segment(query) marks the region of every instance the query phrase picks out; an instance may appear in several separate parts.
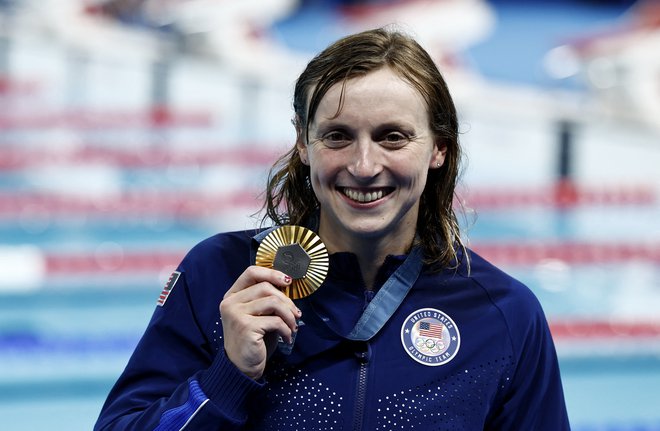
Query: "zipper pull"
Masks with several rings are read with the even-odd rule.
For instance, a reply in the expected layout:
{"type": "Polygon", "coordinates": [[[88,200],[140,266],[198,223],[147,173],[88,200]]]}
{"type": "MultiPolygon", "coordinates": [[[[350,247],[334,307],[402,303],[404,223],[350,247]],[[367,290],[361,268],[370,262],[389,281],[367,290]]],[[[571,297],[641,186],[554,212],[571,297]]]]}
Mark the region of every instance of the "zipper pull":
{"type": "Polygon", "coordinates": [[[364,342],[357,346],[358,347],[354,352],[354,354],[358,360],[361,364],[365,364],[369,362],[371,357],[371,347],[368,342],[364,342]]]}

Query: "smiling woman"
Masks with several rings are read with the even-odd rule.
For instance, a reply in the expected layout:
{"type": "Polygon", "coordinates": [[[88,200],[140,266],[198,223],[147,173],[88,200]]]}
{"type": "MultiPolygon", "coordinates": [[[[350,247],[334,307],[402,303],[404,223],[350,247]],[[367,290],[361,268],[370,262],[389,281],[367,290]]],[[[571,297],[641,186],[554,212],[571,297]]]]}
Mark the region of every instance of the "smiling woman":
{"type": "Polygon", "coordinates": [[[529,289],[463,246],[452,206],[460,156],[456,111],[442,76],[425,50],[410,37],[395,31],[377,29],[342,38],[313,59],[297,81],[294,97],[296,141],[270,172],[264,212],[276,224],[273,228],[217,234],[194,247],[174,272],[148,326],[127,367],[109,395],[95,429],[99,430],[240,430],[449,430],[524,430],[561,431],[569,429],[555,349],[541,306],[529,289]],[[306,296],[289,296],[290,286],[309,275],[308,268],[322,263],[324,280],[306,296]],[[281,246],[267,255],[274,236],[283,240],[281,246]],[[323,262],[314,262],[321,249],[323,262]]]}
{"type": "MultiPolygon", "coordinates": [[[[359,126],[342,122],[340,117],[352,114],[343,110],[349,97],[354,103],[352,115],[368,110],[374,111],[369,119],[365,114],[361,121],[377,121],[369,126],[376,135],[369,137],[386,149],[411,148],[417,145],[403,145],[409,141],[428,140],[427,146],[437,160],[431,160],[431,170],[423,169],[428,177],[422,182],[424,191],[419,197],[420,207],[414,206],[413,213],[420,209],[415,228],[426,255],[425,262],[440,269],[458,260],[455,245],[463,249],[457,221],[453,209],[453,202],[461,151],[458,139],[458,121],[455,107],[443,77],[426,51],[414,40],[401,33],[379,30],[347,37],[332,45],[310,62],[297,81],[294,93],[295,124],[297,132],[297,146],[280,159],[280,168],[271,175],[266,206],[268,216],[277,223],[303,223],[318,212],[318,197],[312,189],[307,164],[301,162],[299,151],[306,151],[306,145],[323,138],[326,145],[332,146],[346,144],[346,139],[355,139],[353,127],[359,126]],[[349,92],[362,91],[366,94],[350,96],[347,91],[347,86],[356,87],[349,92]],[[317,135],[310,139],[311,127],[317,135]],[[370,39],[366,42],[363,34],[369,34],[370,39]],[[317,116],[319,108],[326,111],[317,116]]],[[[356,196],[360,201],[360,190],[349,189],[343,194],[356,196]]],[[[383,196],[394,190],[382,189],[383,196]]],[[[364,157],[357,162],[366,162],[364,157]]]]}
{"type": "Polygon", "coordinates": [[[411,248],[417,225],[420,198],[426,184],[428,171],[442,166],[446,147],[431,131],[424,101],[419,92],[389,68],[382,68],[365,76],[352,78],[343,85],[337,84],[330,89],[320,103],[309,131],[311,142],[297,142],[302,163],[309,166],[311,184],[319,204],[320,215],[319,234],[324,238],[330,251],[357,251],[367,288],[373,288],[376,269],[388,254],[404,254],[411,248]]]}

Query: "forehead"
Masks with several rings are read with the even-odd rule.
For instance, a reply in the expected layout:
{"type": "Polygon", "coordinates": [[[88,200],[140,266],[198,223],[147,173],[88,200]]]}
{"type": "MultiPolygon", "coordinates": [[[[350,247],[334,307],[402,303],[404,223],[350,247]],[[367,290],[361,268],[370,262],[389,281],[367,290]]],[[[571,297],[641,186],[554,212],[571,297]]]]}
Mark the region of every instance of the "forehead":
{"type": "Polygon", "coordinates": [[[395,116],[415,120],[426,120],[428,116],[428,111],[425,100],[419,91],[408,81],[391,69],[386,67],[333,85],[322,98],[317,108],[313,122],[317,122],[350,116],[361,115],[375,115],[395,116]]]}

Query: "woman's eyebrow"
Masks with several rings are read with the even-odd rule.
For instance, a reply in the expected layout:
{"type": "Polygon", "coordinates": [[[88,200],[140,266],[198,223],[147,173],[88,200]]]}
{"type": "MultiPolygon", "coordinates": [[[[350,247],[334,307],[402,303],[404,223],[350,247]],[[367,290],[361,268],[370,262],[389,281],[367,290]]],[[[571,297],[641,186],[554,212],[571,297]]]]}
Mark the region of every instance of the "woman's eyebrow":
{"type": "Polygon", "coordinates": [[[375,129],[376,133],[395,130],[407,133],[414,133],[415,129],[414,125],[405,122],[391,121],[393,122],[388,122],[378,125],[375,129]]]}
{"type": "Polygon", "coordinates": [[[326,132],[331,130],[350,131],[355,129],[345,122],[332,119],[327,120],[323,120],[317,123],[312,125],[312,128],[319,132],[326,132]]]}

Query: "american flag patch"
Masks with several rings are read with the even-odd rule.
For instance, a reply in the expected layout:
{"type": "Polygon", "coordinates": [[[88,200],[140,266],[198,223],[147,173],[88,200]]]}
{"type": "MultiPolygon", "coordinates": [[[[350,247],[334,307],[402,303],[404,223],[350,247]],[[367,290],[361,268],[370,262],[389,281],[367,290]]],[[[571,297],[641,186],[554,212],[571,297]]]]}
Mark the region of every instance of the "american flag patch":
{"type": "Polygon", "coordinates": [[[419,334],[422,336],[435,338],[442,339],[442,335],[444,327],[443,323],[432,323],[424,321],[419,321],[419,334]]]}
{"type": "Polygon", "coordinates": [[[166,284],[161,292],[157,301],[157,306],[163,306],[178,280],[181,274],[182,273],[178,271],[174,271],[170,276],[166,284]]]}

